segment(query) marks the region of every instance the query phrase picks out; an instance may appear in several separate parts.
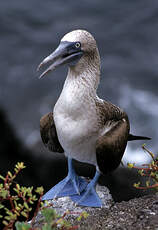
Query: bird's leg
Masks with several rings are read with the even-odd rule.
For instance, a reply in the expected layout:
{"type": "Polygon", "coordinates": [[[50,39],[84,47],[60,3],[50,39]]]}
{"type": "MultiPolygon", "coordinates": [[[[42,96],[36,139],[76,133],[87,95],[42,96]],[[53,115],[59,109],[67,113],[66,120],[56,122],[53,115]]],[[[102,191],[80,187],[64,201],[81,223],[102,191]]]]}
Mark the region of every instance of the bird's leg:
{"type": "Polygon", "coordinates": [[[70,158],[68,158],[68,174],[66,178],[65,178],[52,188],[42,197],[42,200],[47,200],[59,197],[69,196],[72,195],[77,194],[79,195],[86,187],[88,183],[81,177],[80,177],[76,174],[72,163],[72,159],[70,158]]]}
{"type": "Polygon", "coordinates": [[[100,172],[96,171],[96,173],[94,177],[91,181],[87,186],[85,190],[79,195],[72,195],[71,198],[77,205],[93,207],[100,207],[102,206],[102,202],[96,192],[96,186],[98,179],[100,175],[100,172]]]}

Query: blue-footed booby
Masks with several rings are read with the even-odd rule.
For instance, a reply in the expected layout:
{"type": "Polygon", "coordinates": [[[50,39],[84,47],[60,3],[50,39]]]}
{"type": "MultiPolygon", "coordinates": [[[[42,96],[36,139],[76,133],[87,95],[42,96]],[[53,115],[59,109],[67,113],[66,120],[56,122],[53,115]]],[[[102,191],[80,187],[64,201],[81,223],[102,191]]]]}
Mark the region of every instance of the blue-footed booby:
{"type": "Polygon", "coordinates": [[[151,139],[147,137],[135,136],[129,133],[130,126],[127,114],[123,110],[109,102],[101,99],[97,95],[97,89],[100,78],[100,57],[96,42],[92,35],[88,32],[84,30],[75,30],[65,35],[62,39],[57,49],[42,61],[38,68],[39,69],[46,64],[50,63],[50,66],[42,73],[40,77],[44,76],[59,66],[65,64],[69,67],[68,72],[61,94],[54,107],[53,112],[47,114],[40,119],[40,130],[42,139],[45,145],[50,151],[64,153],[68,158],[68,176],[51,189],[43,196],[43,200],[52,199],[56,197],[69,196],[76,204],[84,206],[101,207],[102,203],[95,189],[100,173],[105,174],[117,168],[120,163],[128,141],[134,140],[151,139]],[[96,173],[94,177],[89,183],[83,178],[76,174],[72,163],[72,159],[92,164],[96,166],[96,173]]]}

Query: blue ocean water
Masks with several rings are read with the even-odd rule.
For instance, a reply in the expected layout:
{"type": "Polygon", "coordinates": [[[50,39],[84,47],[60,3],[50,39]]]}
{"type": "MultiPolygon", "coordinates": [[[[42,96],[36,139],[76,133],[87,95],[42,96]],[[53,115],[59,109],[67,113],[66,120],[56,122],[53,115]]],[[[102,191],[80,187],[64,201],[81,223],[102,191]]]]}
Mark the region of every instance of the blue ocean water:
{"type": "MultiPolygon", "coordinates": [[[[153,150],[157,151],[158,130],[157,126],[158,122],[158,0],[99,0],[101,1],[89,0],[74,1],[50,0],[13,0],[15,1],[6,0],[0,2],[0,106],[4,108],[19,137],[29,146],[34,145],[39,139],[39,120],[41,116],[52,109],[59,95],[67,73],[66,66],[58,69],[42,80],[38,80],[38,75],[36,69],[41,60],[55,49],[63,35],[72,30],[81,28],[87,30],[93,34],[97,41],[101,56],[102,66],[102,72],[100,85],[98,91],[99,96],[112,102],[123,108],[129,116],[131,124],[131,130],[134,134],[152,136],[152,141],[148,142],[147,146],[153,150]]],[[[140,149],[142,142],[129,144],[129,152],[140,149]]]]}

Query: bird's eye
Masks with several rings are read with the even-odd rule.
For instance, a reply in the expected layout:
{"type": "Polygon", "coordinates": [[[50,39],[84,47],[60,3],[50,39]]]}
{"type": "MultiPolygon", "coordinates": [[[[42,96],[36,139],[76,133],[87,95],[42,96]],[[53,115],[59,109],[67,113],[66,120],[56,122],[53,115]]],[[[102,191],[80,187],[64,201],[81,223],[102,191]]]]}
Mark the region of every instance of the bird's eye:
{"type": "Polygon", "coordinates": [[[82,45],[81,44],[80,42],[76,42],[75,45],[76,48],[78,48],[82,45]]]}

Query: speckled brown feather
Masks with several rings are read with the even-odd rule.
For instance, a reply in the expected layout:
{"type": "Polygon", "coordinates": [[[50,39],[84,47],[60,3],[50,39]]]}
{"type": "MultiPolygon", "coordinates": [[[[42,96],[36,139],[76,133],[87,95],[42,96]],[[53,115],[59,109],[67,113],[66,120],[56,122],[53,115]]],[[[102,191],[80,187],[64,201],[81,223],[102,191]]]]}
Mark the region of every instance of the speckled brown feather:
{"type": "Polygon", "coordinates": [[[97,101],[96,103],[98,114],[99,119],[100,117],[100,122],[103,127],[109,126],[113,127],[107,132],[98,138],[96,145],[96,150],[97,164],[99,168],[100,171],[104,174],[111,171],[115,169],[119,166],[127,144],[129,134],[129,130],[130,128],[128,118],[125,112],[123,111],[118,107],[106,101],[100,101],[102,102],[97,101]]]}
{"type": "Polygon", "coordinates": [[[96,147],[96,151],[97,163],[100,171],[104,174],[113,170],[117,168],[118,167],[120,163],[126,147],[128,139],[129,131],[127,122],[123,119],[117,122],[116,122],[115,126],[113,126],[111,130],[106,133],[106,134],[100,137],[97,141],[96,147]]]}
{"type": "Polygon", "coordinates": [[[99,122],[101,126],[102,127],[106,126],[107,122],[115,122],[120,120],[124,118],[125,118],[128,124],[129,127],[129,123],[127,115],[123,110],[118,107],[107,101],[101,100],[95,100],[97,113],[99,121],[99,122]]]}
{"type": "Polygon", "coordinates": [[[51,112],[43,116],[40,120],[40,131],[42,140],[44,144],[50,151],[55,152],[63,153],[64,151],[62,147],[59,142],[56,130],[55,123],[54,125],[53,113],[51,112]]]}

